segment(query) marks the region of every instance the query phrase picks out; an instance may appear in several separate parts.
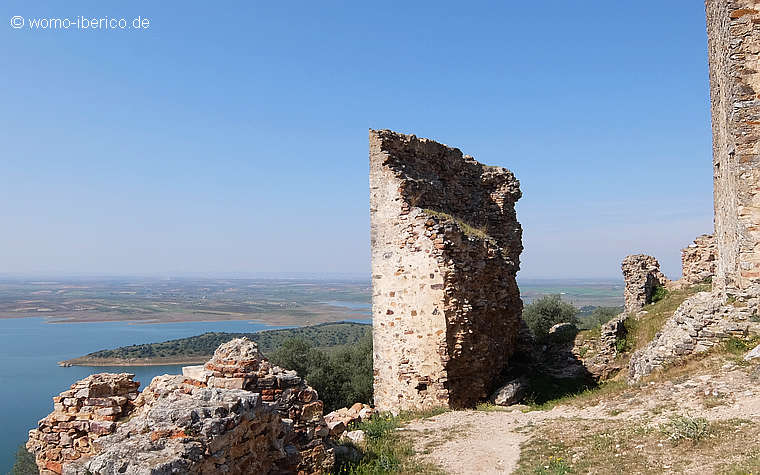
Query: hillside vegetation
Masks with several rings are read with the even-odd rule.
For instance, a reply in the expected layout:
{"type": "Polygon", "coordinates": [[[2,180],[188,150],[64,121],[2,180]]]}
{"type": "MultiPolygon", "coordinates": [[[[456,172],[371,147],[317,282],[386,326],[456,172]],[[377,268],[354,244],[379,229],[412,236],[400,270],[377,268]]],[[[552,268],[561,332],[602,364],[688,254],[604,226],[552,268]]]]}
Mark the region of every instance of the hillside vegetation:
{"type": "Polygon", "coordinates": [[[298,338],[317,348],[329,348],[356,343],[371,331],[371,325],[351,322],[339,322],[287,329],[271,330],[254,333],[235,333],[211,332],[188,338],[176,339],[163,342],[127,346],[114,349],[101,350],[66,362],[79,365],[112,364],[121,360],[133,364],[140,362],[158,364],[171,361],[206,361],[218,346],[235,338],[246,337],[256,342],[263,353],[270,353],[281,346],[287,339],[298,338]]]}

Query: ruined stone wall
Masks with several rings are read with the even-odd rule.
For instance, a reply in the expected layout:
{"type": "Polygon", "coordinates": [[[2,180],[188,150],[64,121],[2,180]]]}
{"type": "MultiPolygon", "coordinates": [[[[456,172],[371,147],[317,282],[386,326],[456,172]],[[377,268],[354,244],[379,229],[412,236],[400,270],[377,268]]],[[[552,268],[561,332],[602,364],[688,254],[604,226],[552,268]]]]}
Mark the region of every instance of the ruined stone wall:
{"type": "Polygon", "coordinates": [[[669,281],[660,270],[660,265],[656,258],[642,254],[627,256],[622,262],[621,266],[625,284],[624,295],[625,307],[625,311],[630,314],[634,314],[642,309],[644,305],[651,303],[653,293],[657,287],[665,286],[669,281]]]}
{"type": "Polygon", "coordinates": [[[757,334],[758,324],[752,321],[752,316],[757,314],[760,307],[760,299],[752,295],[758,295],[758,289],[750,289],[749,294],[737,295],[734,304],[725,303],[716,294],[708,292],[700,292],[684,301],[647,346],[633,354],[629,363],[628,381],[633,384],[653,372],[664,368],[675,362],[694,354],[703,353],[730,337],[744,338],[751,333],[757,334]]]}
{"type": "Polygon", "coordinates": [[[694,242],[681,250],[682,260],[682,281],[688,284],[697,284],[709,282],[715,277],[717,256],[717,247],[715,239],[713,235],[704,234],[696,238],[694,242]]]}
{"type": "Polygon", "coordinates": [[[27,447],[35,456],[36,462],[42,475],[61,474],[64,464],[76,461],[95,452],[95,444],[98,438],[113,433],[116,427],[116,420],[130,412],[134,407],[133,402],[138,396],[139,383],[134,381],[134,374],[123,373],[119,374],[103,373],[90,376],[71,385],[70,389],[53,398],[54,411],[39,422],[37,428],[30,431],[27,447]]]}
{"type": "Polygon", "coordinates": [[[488,395],[495,377],[506,365],[520,326],[522,306],[515,278],[522,249],[520,228],[513,206],[520,197],[519,183],[508,169],[484,166],[456,149],[428,140],[384,130],[370,132],[370,201],[372,254],[375,403],[379,409],[395,411],[435,406],[461,407],[471,405],[488,395]]]}
{"type": "Polygon", "coordinates": [[[714,288],[720,292],[746,288],[754,281],[760,281],[760,177],[760,161],[758,157],[760,132],[760,31],[760,7],[755,0],[706,0],[706,6],[710,73],[713,146],[715,234],[719,251],[714,288]]]}
{"type": "Polygon", "coordinates": [[[54,400],[56,409],[31,432],[27,448],[34,454],[42,475],[129,474],[157,473],[228,474],[305,474],[328,473],[334,462],[334,452],[328,441],[329,429],[323,417],[323,405],[314,389],[308,386],[295,372],[272,366],[258,351],[256,344],[246,339],[235,339],[220,346],[206,366],[183,368],[183,376],[164,375],[156,377],[139,396],[132,374],[97,374],[78,382],[54,400]]]}

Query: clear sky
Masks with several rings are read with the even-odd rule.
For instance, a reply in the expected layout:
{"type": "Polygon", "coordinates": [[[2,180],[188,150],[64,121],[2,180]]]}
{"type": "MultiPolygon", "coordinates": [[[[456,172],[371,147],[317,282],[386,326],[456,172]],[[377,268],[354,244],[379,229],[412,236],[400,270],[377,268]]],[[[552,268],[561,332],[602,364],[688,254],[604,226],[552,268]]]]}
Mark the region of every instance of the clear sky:
{"type": "Polygon", "coordinates": [[[516,172],[524,194],[517,211],[525,232],[521,277],[620,277],[619,263],[626,254],[645,251],[658,257],[671,278],[680,274],[680,249],[700,233],[712,231],[712,180],[708,76],[703,1],[685,0],[497,2],[393,1],[384,2],[136,1],[2,1],[0,37],[0,273],[46,273],[147,274],[293,272],[370,274],[367,128],[388,128],[441,141],[492,165],[502,165],[516,172]],[[82,17],[149,18],[148,29],[29,30],[30,19],[82,17]],[[12,28],[13,16],[25,17],[24,28],[12,28]]]}

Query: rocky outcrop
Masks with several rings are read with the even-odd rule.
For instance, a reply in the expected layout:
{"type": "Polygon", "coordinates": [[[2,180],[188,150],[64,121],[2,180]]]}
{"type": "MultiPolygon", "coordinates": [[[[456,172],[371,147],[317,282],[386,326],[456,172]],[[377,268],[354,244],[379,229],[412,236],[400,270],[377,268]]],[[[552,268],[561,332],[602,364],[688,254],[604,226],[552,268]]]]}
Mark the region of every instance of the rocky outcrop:
{"type": "Polygon", "coordinates": [[[656,288],[666,285],[669,281],[660,270],[660,265],[656,258],[642,254],[628,256],[623,260],[621,265],[625,284],[624,296],[625,304],[625,311],[631,314],[634,314],[643,308],[646,304],[651,303],[652,295],[656,288]]]}
{"type": "Polygon", "coordinates": [[[634,353],[629,363],[628,383],[634,383],[655,371],[691,355],[705,352],[721,342],[731,337],[744,337],[750,332],[758,332],[757,324],[751,321],[760,308],[759,289],[753,288],[743,295],[736,296],[729,302],[722,300],[719,293],[701,292],[685,300],[666,323],[662,329],[646,347],[634,353]]]}
{"type": "Polygon", "coordinates": [[[139,395],[132,375],[94,375],[74,384],[71,389],[55,399],[55,411],[40,422],[38,429],[31,431],[27,446],[35,455],[43,475],[60,474],[133,474],[194,473],[198,474],[299,473],[328,473],[334,461],[333,450],[328,440],[328,427],[323,418],[323,406],[316,392],[293,372],[272,365],[259,353],[255,343],[243,338],[233,340],[219,347],[210,361],[203,367],[188,367],[182,376],[158,376],[139,395]]]}
{"type": "Polygon", "coordinates": [[[71,385],[70,389],[53,398],[54,411],[38,423],[38,428],[29,431],[29,440],[26,445],[28,450],[35,455],[36,462],[42,475],[60,474],[65,463],[76,461],[93,453],[98,439],[114,432],[116,425],[115,421],[129,413],[133,407],[133,402],[138,396],[139,383],[133,381],[134,375],[126,373],[118,374],[103,373],[90,376],[71,385]]]}
{"type": "Polygon", "coordinates": [[[682,277],[681,279],[684,283],[693,285],[710,282],[715,275],[716,270],[717,252],[717,247],[714,235],[704,234],[695,239],[693,243],[681,250],[682,262],[682,277]]]}
{"type": "Polygon", "coordinates": [[[512,380],[503,385],[494,392],[489,399],[493,404],[503,406],[508,406],[519,403],[527,394],[530,387],[528,378],[524,377],[520,377],[512,380]]]}
{"type": "Polygon", "coordinates": [[[457,149],[429,140],[385,130],[370,130],[370,200],[373,290],[374,396],[378,409],[394,412],[438,406],[460,407],[471,406],[489,395],[496,378],[506,365],[516,345],[521,322],[522,303],[515,278],[522,249],[520,225],[517,220],[514,205],[521,196],[518,180],[505,168],[485,166],[457,149]]]}

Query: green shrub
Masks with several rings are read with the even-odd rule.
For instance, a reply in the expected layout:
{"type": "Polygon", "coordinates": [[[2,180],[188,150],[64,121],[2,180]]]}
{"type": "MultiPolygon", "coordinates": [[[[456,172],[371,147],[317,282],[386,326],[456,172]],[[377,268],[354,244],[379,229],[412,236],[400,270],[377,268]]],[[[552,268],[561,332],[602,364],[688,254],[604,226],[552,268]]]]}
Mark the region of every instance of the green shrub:
{"type": "Polygon", "coordinates": [[[548,295],[540,298],[525,306],[523,312],[523,318],[537,340],[543,341],[547,338],[549,329],[555,324],[565,322],[577,325],[579,321],[577,317],[578,309],[571,304],[563,301],[560,295],[548,295]]]}
{"type": "Polygon", "coordinates": [[[26,449],[24,445],[21,445],[18,449],[16,455],[16,459],[9,475],[38,475],[39,473],[34,456],[26,449]]]}
{"type": "Polygon", "coordinates": [[[428,417],[440,413],[442,409],[436,408],[428,411],[402,414],[398,416],[393,416],[389,414],[379,414],[366,421],[359,423],[356,428],[365,432],[365,440],[363,444],[356,445],[344,442],[340,444],[357,449],[359,457],[350,457],[338,456],[332,473],[337,474],[362,475],[408,474],[413,473],[437,475],[443,473],[438,468],[419,461],[415,457],[415,452],[410,440],[403,437],[398,430],[405,420],[428,417]]]}
{"type": "Polygon", "coordinates": [[[316,390],[323,401],[327,412],[359,402],[367,404],[371,403],[373,387],[372,342],[372,335],[365,335],[357,343],[337,348],[331,351],[318,350],[303,338],[293,338],[284,341],[280,347],[268,356],[271,362],[281,367],[294,370],[316,390]]]}
{"type": "Polygon", "coordinates": [[[582,319],[582,329],[592,329],[600,327],[624,311],[622,307],[596,307],[588,317],[582,319]]]}
{"type": "Polygon", "coordinates": [[[664,299],[668,294],[668,293],[667,289],[663,286],[658,286],[653,289],[650,303],[655,303],[660,301],[664,299]]]}
{"type": "Polygon", "coordinates": [[[689,440],[696,442],[705,438],[710,434],[711,430],[710,424],[708,420],[700,417],[694,418],[686,416],[675,416],[663,428],[669,439],[677,443],[683,440],[689,440]]]}

